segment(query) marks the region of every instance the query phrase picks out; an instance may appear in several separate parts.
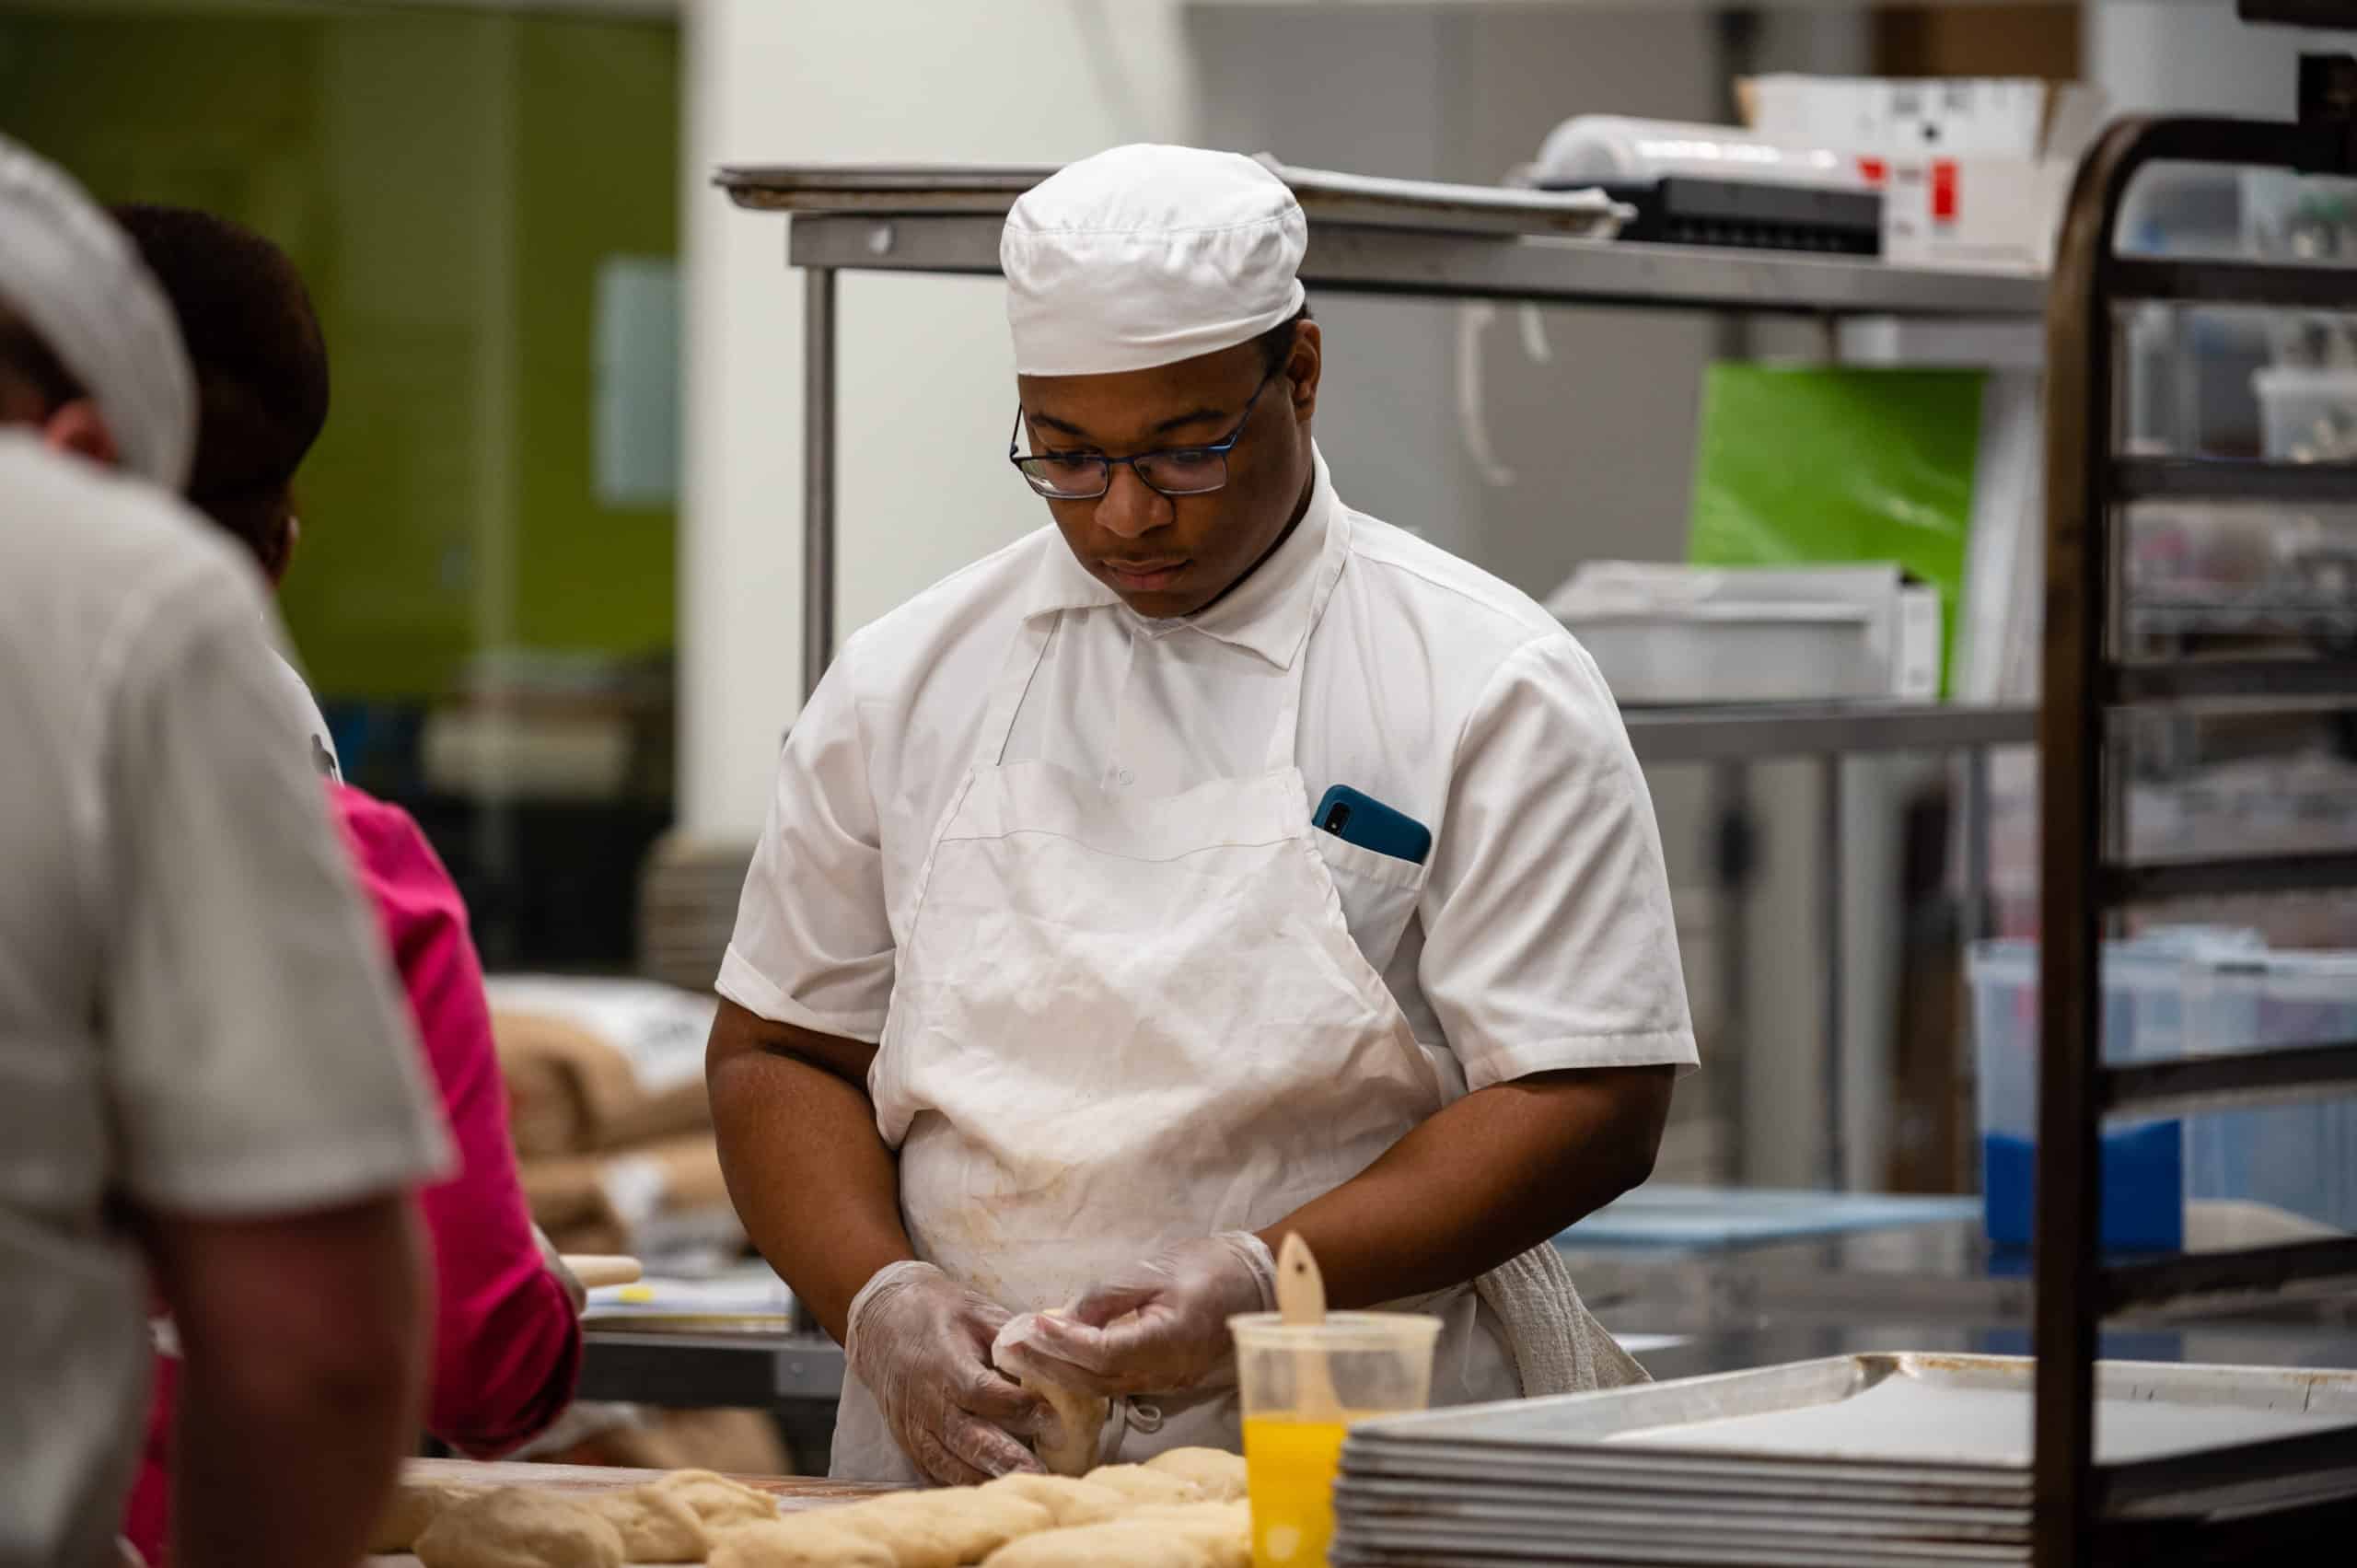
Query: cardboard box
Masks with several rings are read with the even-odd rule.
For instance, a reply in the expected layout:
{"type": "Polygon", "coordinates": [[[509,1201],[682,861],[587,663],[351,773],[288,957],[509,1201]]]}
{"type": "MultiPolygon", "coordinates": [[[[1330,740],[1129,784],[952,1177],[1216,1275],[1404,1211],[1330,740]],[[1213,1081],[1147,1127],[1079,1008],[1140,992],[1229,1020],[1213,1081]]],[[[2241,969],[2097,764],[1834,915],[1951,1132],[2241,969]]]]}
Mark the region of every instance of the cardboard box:
{"type": "Polygon", "coordinates": [[[2102,94],[2090,87],[2019,78],[1847,78],[1779,75],[1739,83],[1738,95],[1749,129],[1765,138],[1823,146],[1856,157],[1867,181],[1885,192],[1884,257],[1892,263],[2033,272],[2047,271],[2079,158],[2102,124],[2102,94]]]}

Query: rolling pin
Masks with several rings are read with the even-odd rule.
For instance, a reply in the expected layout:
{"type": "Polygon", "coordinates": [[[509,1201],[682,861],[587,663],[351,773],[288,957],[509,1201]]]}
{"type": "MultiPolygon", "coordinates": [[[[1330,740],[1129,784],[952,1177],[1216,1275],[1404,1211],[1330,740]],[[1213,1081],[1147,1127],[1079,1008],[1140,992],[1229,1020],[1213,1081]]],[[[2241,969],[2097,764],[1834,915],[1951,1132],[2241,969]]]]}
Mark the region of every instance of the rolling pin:
{"type": "Polygon", "coordinates": [[[637,1258],[621,1255],[581,1255],[569,1254],[562,1256],[562,1261],[585,1289],[633,1283],[643,1277],[642,1265],[637,1258]]]}

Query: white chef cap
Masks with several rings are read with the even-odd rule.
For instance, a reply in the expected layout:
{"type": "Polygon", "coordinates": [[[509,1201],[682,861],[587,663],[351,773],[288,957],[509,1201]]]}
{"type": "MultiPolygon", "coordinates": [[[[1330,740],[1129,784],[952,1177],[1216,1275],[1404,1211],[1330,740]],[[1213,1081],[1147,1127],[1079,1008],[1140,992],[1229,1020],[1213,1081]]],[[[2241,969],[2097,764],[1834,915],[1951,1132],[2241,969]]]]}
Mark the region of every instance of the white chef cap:
{"type": "Polygon", "coordinates": [[[1000,245],[1016,366],[1019,374],[1053,376],[1104,374],[1167,365],[1243,343],[1295,317],[1306,296],[1296,273],[1306,246],[1306,221],[1288,187],[1267,168],[1242,156],[1184,147],[1136,144],[1112,149],[1068,166],[1022,196],[1009,215],[1000,245]]]}
{"type": "Polygon", "coordinates": [[[176,493],[186,482],[197,424],[193,378],[169,304],[125,235],[67,175],[7,138],[0,135],[0,302],[34,332],[87,391],[103,414],[124,469],[176,493]]]}

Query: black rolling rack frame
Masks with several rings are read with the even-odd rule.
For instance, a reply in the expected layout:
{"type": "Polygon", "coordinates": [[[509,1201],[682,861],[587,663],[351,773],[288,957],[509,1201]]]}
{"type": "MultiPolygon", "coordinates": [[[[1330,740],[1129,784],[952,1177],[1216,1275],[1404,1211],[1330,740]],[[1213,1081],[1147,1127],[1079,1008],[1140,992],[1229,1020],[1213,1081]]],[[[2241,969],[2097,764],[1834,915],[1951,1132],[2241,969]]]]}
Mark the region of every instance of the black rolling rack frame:
{"type": "MultiPolygon", "coordinates": [[[[2132,657],[2125,633],[2124,508],[2142,500],[2357,504],[2357,467],[2122,456],[2121,340],[2115,305],[2146,301],[2357,312],[2357,267],[2135,258],[2115,254],[2118,218],[2132,177],[2156,162],[2189,162],[2357,175],[2357,58],[2313,55],[2301,61],[2296,122],[2180,118],[2123,120],[2110,127],[2080,167],[2058,250],[2048,313],[2047,503],[2049,528],[2041,738],[2042,835],[2039,1167],[2036,1251],[2035,1560],[2039,1568],[2153,1558],[2154,1529],[2132,1521],[2136,1504],[2231,1486],[2267,1501],[2238,1527],[2176,1527],[2167,1560],[2208,1560],[2203,1535],[2271,1537],[2275,1551],[2345,1525],[2357,1481],[2357,1445],[2342,1434],[2270,1441],[2129,1464],[2096,1466],[2094,1457],[2096,1333],[2103,1318],[2132,1308],[2243,1300],[2302,1282],[2357,1276],[2357,1237],[2113,1264],[2099,1257],[2100,1124],[2106,1114],[2318,1098],[2357,1091],[2357,1043],[2208,1054],[2131,1066],[2102,1065],[2101,946],[2118,909],[2177,898],[2357,887],[2357,853],[2131,861],[2124,848],[2124,737],[2113,718],[2139,707],[2357,702],[2357,658],[2132,657]]],[[[2284,0],[2246,0],[2254,18],[2284,0]]]]}

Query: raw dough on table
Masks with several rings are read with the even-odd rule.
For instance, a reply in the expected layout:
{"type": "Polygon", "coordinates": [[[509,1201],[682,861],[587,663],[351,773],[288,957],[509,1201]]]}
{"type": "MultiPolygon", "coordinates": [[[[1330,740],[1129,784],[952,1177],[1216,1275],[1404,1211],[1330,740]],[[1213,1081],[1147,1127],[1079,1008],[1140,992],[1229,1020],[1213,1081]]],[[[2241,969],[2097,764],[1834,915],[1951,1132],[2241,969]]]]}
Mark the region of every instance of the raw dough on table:
{"type": "Polygon", "coordinates": [[[623,1568],[621,1536],[607,1519],[573,1500],[552,1493],[526,1488],[502,1488],[457,1503],[440,1513],[415,1543],[415,1553],[424,1568],[623,1568]]]}
{"type": "Polygon", "coordinates": [[[986,1568],[1100,1568],[1118,1563],[1123,1568],[1213,1568],[1218,1560],[1205,1546],[1182,1535],[1161,1530],[1151,1525],[1117,1520],[1095,1526],[1051,1531],[1015,1542],[986,1559],[986,1568]]]}
{"type": "Polygon", "coordinates": [[[411,1553],[418,1539],[439,1514],[448,1507],[488,1490],[482,1485],[471,1482],[435,1479],[400,1481],[378,1518],[367,1548],[371,1554],[411,1553]]]}
{"type": "Polygon", "coordinates": [[[1147,1468],[1196,1482],[1208,1501],[1227,1502],[1242,1499],[1248,1495],[1248,1471],[1243,1457],[1218,1449],[1204,1447],[1183,1447],[1167,1451],[1145,1461],[1147,1468]]]}
{"type": "Polygon", "coordinates": [[[740,1524],[720,1532],[709,1556],[709,1568],[898,1568],[893,1551],[858,1533],[830,1527],[819,1515],[803,1514],[761,1523],[740,1524]]]}
{"type": "Polygon", "coordinates": [[[1058,1528],[1104,1523],[1135,1505],[1133,1499],[1120,1491],[1077,1478],[1018,1473],[1003,1476],[981,1486],[981,1491],[1005,1493],[1027,1499],[1047,1509],[1058,1528]]]}
{"type": "Polygon", "coordinates": [[[777,1501],[768,1494],[707,1469],[683,1469],[668,1473],[651,1484],[654,1488],[675,1496],[691,1509],[709,1530],[717,1530],[737,1524],[767,1522],[780,1517],[777,1501]]]}
{"type": "Polygon", "coordinates": [[[633,1564],[687,1564],[702,1562],[711,1548],[711,1538],[702,1521],[679,1492],[650,1484],[616,1492],[584,1494],[581,1503],[613,1524],[621,1540],[626,1562],[633,1564]]]}
{"type": "Polygon", "coordinates": [[[1045,1507],[1008,1492],[991,1492],[978,1486],[888,1494],[856,1504],[825,1509],[810,1516],[833,1528],[855,1533],[888,1550],[898,1568],[952,1568],[979,1562],[1011,1540],[1053,1528],[1055,1516],[1045,1507]]]}
{"type": "Polygon", "coordinates": [[[1124,1464],[1101,1467],[1084,1478],[1092,1483],[1119,1491],[1137,1504],[1180,1504],[1202,1501],[1202,1488],[1194,1481],[1140,1464],[1124,1464]]]}
{"type": "MultiPolygon", "coordinates": [[[[1060,1431],[1054,1438],[1034,1441],[1034,1450],[1050,1473],[1066,1477],[1083,1477],[1096,1465],[1101,1437],[1110,1407],[1109,1399],[1048,1378],[1035,1365],[1024,1345],[1009,1343],[1004,1330],[993,1347],[993,1363],[1010,1374],[1022,1388],[1041,1397],[1054,1412],[1060,1431]]],[[[1039,1316],[1055,1318],[1068,1318],[1066,1309],[1050,1309],[1039,1316]]]]}
{"type": "Polygon", "coordinates": [[[1205,1551],[1211,1568],[1250,1568],[1252,1558],[1251,1520],[1248,1503],[1237,1500],[1164,1506],[1151,1505],[1134,1510],[1119,1522],[1178,1534],[1205,1551]]]}
{"type": "Polygon", "coordinates": [[[1101,1525],[1047,1532],[1014,1542],[988,1558],[984,1568],[1081,1568],[1117,1563],[1128,1568],[1249,1568],[1251,1557],[1249,1514],[1247,1505],[1230,1503],[1143,1507],[1101,1525]]]}

